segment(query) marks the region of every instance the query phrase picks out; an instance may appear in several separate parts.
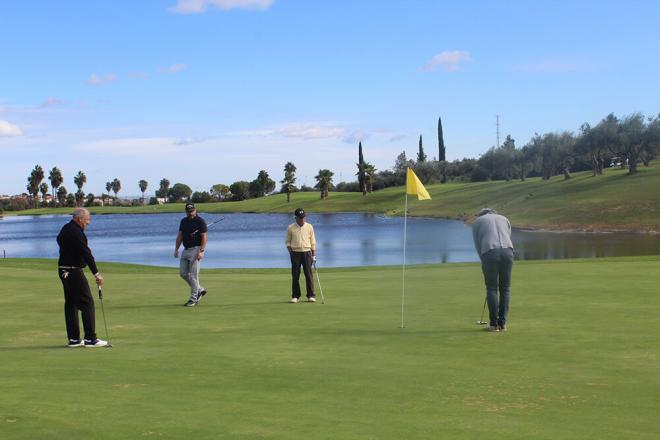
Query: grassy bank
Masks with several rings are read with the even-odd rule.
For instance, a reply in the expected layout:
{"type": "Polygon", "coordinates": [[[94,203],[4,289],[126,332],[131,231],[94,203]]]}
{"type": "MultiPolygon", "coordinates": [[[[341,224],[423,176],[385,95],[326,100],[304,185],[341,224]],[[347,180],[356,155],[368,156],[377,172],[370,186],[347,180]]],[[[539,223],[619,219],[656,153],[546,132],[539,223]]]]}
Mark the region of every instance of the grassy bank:
{"type": "MultiPolygon", "coordinates": [[[[3,439],[127,439],[131,438],[196,439],[525,439],[656,439],[660,434],[656,416],[660,409],[660,351],[657,344],[660,323],[651,311],[660,309],[658,257],[516,263],[509,332],[489,335],[476,326],[484,297],[480,272],[476,263],[412,267],[407,274],[406,328],[400,329],[400,268],[334,269],[320,272],[327,304],[288,304],[289,274],[284,270],[205,270],[201,276],[210,293],[196,310],[182,307],[187,294],[174,269],[100,263],[106,279],[105,306],[114,349],[63,349],[65,339],[61,289],[51,260],[0,260],[0,376],[0,430],[3,439]]],[[[100,309],[96,328],[103,334],[100,309]]]]}
{"type": "MultiPolygon", "coordinates": [[[[638,174],[629,177],[623,169],[606,169],[604,175],[594,178],[590,172],[575,173],[572,179],[565,181],[559,176],[543,182],[540,178],[531,178],[526,181],[436,184],[427,186],[433,200],[420,202],[415,200],[409,201],[410,215],[455,218],[466,218],[485,206],[490,206],[507,215],[515,226],[557,229],[613,230],[618,229],[648,231],[660,231],[660,198],[657,193],[660,186],[660,162],[656,161],[651,168],[641,168],[638,174]]],[[[239,202],[204,204],[198,205],[200,212],[289,212],[298,206],[303,206],[310,212],[372,212],[400,215],[403,209],[404,187],[398,187],[378,191],[365,197],[357,193],[331,193],[327,200],[320,200],[317,193],[293,193],[291,203],[287,203],[285,195],[279,194],[263,198],[239,202]]],[[[116,207],[91,208],[93,213],[146,213],[183,212],[183,204],[166,204],[168,205],[124,208],[116,207]]],[[[68,209],[43,209],[24,211],[19,214],[70,213],[68,209]]]]}

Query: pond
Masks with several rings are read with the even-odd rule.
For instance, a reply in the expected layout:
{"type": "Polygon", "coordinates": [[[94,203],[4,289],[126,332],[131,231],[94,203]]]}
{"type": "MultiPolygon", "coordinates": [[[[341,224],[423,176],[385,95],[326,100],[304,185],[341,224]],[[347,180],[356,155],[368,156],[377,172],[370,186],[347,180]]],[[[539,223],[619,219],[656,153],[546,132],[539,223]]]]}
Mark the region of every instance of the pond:
{"type": "MultiPolygon", "coordinates": [[[[323,267],[378,265],[397,265],[402,263],[403,229],[403,218],[394,218],[371,214],[353,213],[310,214],[308,220],[315,228],[317,239],[318,266],[323,267]]],[[[201,214],[208,224],[225,217],[209,230],[209,239],[203,268],[283,268],[289,266],[288,254],[284,245],[286,226],[294,221],[288,214],[201,214]]],[[[184,214],[163,214],[141,215],[124,214],[120,215],[94,215],[87,231],[90,245],[97,260],[163,266],[177,266],[178,262],[173,256],[174,244],[179,222],[184,214]]],[[[605,233],[601,234],[542,232],[515,230],[512,236],[518,259],[555,259],[660,254],[660,236],[629,233],[605,233]]],[[[473,246],[470,226],[459,221],[427,218],[408,218],[407,263],[412,264],[479,261],[473,246]]],[[[46,258],[58,258],[58,249],[55,238],[60,229],[71,217],[58,215],[54,216],[13,216],[0,219],[0,256],[19,258],[31,257],[46,258]]]]}

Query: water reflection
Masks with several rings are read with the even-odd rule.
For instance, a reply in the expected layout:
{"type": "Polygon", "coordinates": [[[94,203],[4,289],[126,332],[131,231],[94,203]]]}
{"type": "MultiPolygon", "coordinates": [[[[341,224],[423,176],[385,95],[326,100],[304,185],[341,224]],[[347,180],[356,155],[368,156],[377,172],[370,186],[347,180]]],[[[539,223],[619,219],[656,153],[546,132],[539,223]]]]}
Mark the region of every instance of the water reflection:
{"type": "Polygon", "coordinates": [[[660,237],[653,235],[626,233],[603,233],[595,234],[515,231],[513,235],[514,243],[516,247],[517,257],[521,259],[551,259],[574,258],[586,258],[631,255],[655,255],[660,254],[660,237]]]}
{"type": "MultiPolygon", "coordinates": [[[[315,227],[318,243],[319,266],[398,265],[402,260],[403,219],[369,214],[344,213],[336,214],[310,215],[308,219],[315,227]]],[[[173,258],[174,240],[182,214],[135,215],[94,215],[87,233],[97,260],[167,266],[177,266],[177,260],[173,258]]],[[[284,244],[286,226],[294,221],[291,216],[284,214],[225,214],[225,219],[210,230],[204,267],[289,267],[289,259],[284,244]]],[[[660,254],[660,236],[637,234],[593,234],[514,231],[513,240],[519,259],[548,259],[660,254]]],[[[406,260],[411,264],[479,261],[473,247],[470,227],[458,221],[437,219],[411,218],[408,222],[408,230],[406,260]]],[[[40,216],[36,217],[6,217],[0,221],[0,256],[3,248],[9,257],[37,257],[56,258],[58,250],[55,238],[61,226],[69,220],[69,216],[40,216]]],[[[219,219],[220,214],[202,214],[209,224],[219,219]]]]}

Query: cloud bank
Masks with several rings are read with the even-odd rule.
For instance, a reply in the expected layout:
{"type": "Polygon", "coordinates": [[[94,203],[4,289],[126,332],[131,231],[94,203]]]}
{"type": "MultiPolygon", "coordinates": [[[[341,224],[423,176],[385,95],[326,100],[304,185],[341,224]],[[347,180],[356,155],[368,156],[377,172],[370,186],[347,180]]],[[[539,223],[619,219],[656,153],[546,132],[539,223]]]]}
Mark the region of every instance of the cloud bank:
{"type": "Polygon", "coordinates": [[[437,54],[426,64],[421,69],[422,71],[427,72],[436,71],[439,67],[448,72],[456,72],[462,70],[464,63],[471,61],[471,57],[468,51],[444,51],[438,54],[437,54]]]}
{"type": "Polygon", "coordinates": [[[108,74],[100,76],[94,73],[90,76],[86,82],[89,85],[98,86],[113,82],[117,80],[118,78],[116,74],[108,74]]]}
{"type": "Polygon", "coordinates": [[[274,0],[178,0],[175,6],[168,9],[172,12],[183,14],[197,14],[206,12],[210,8],[214,8],[222,10],[240,9],[255,10],[267,10],[274,2],[274,0]]]}
{"type": "Polygon", "coordinates": [[[23,134],[21,129],[17,126],[8,122],[9,121],[0,120],[0,137],[9,137],[20,136],[23,134]]]}
{"type": "Polygon", "coordinates": [[[183,63],[177,63],[164,68],[158,70],[162,73],[169,73],[173,74],[187,69],[188,67],[189,66],[183,63]]]}

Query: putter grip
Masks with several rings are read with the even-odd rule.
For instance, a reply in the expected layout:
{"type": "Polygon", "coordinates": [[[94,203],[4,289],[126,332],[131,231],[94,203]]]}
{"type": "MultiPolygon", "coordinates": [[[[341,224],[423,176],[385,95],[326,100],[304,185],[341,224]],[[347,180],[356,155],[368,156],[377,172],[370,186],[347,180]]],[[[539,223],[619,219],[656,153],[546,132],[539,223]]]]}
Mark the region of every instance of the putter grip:
{"type": "Polygon", "coordinates": [[[103,300],[101,299],[103,299],[102,290],[101,288],[98,288],[98,295],[99,299],[103,300]]]}

